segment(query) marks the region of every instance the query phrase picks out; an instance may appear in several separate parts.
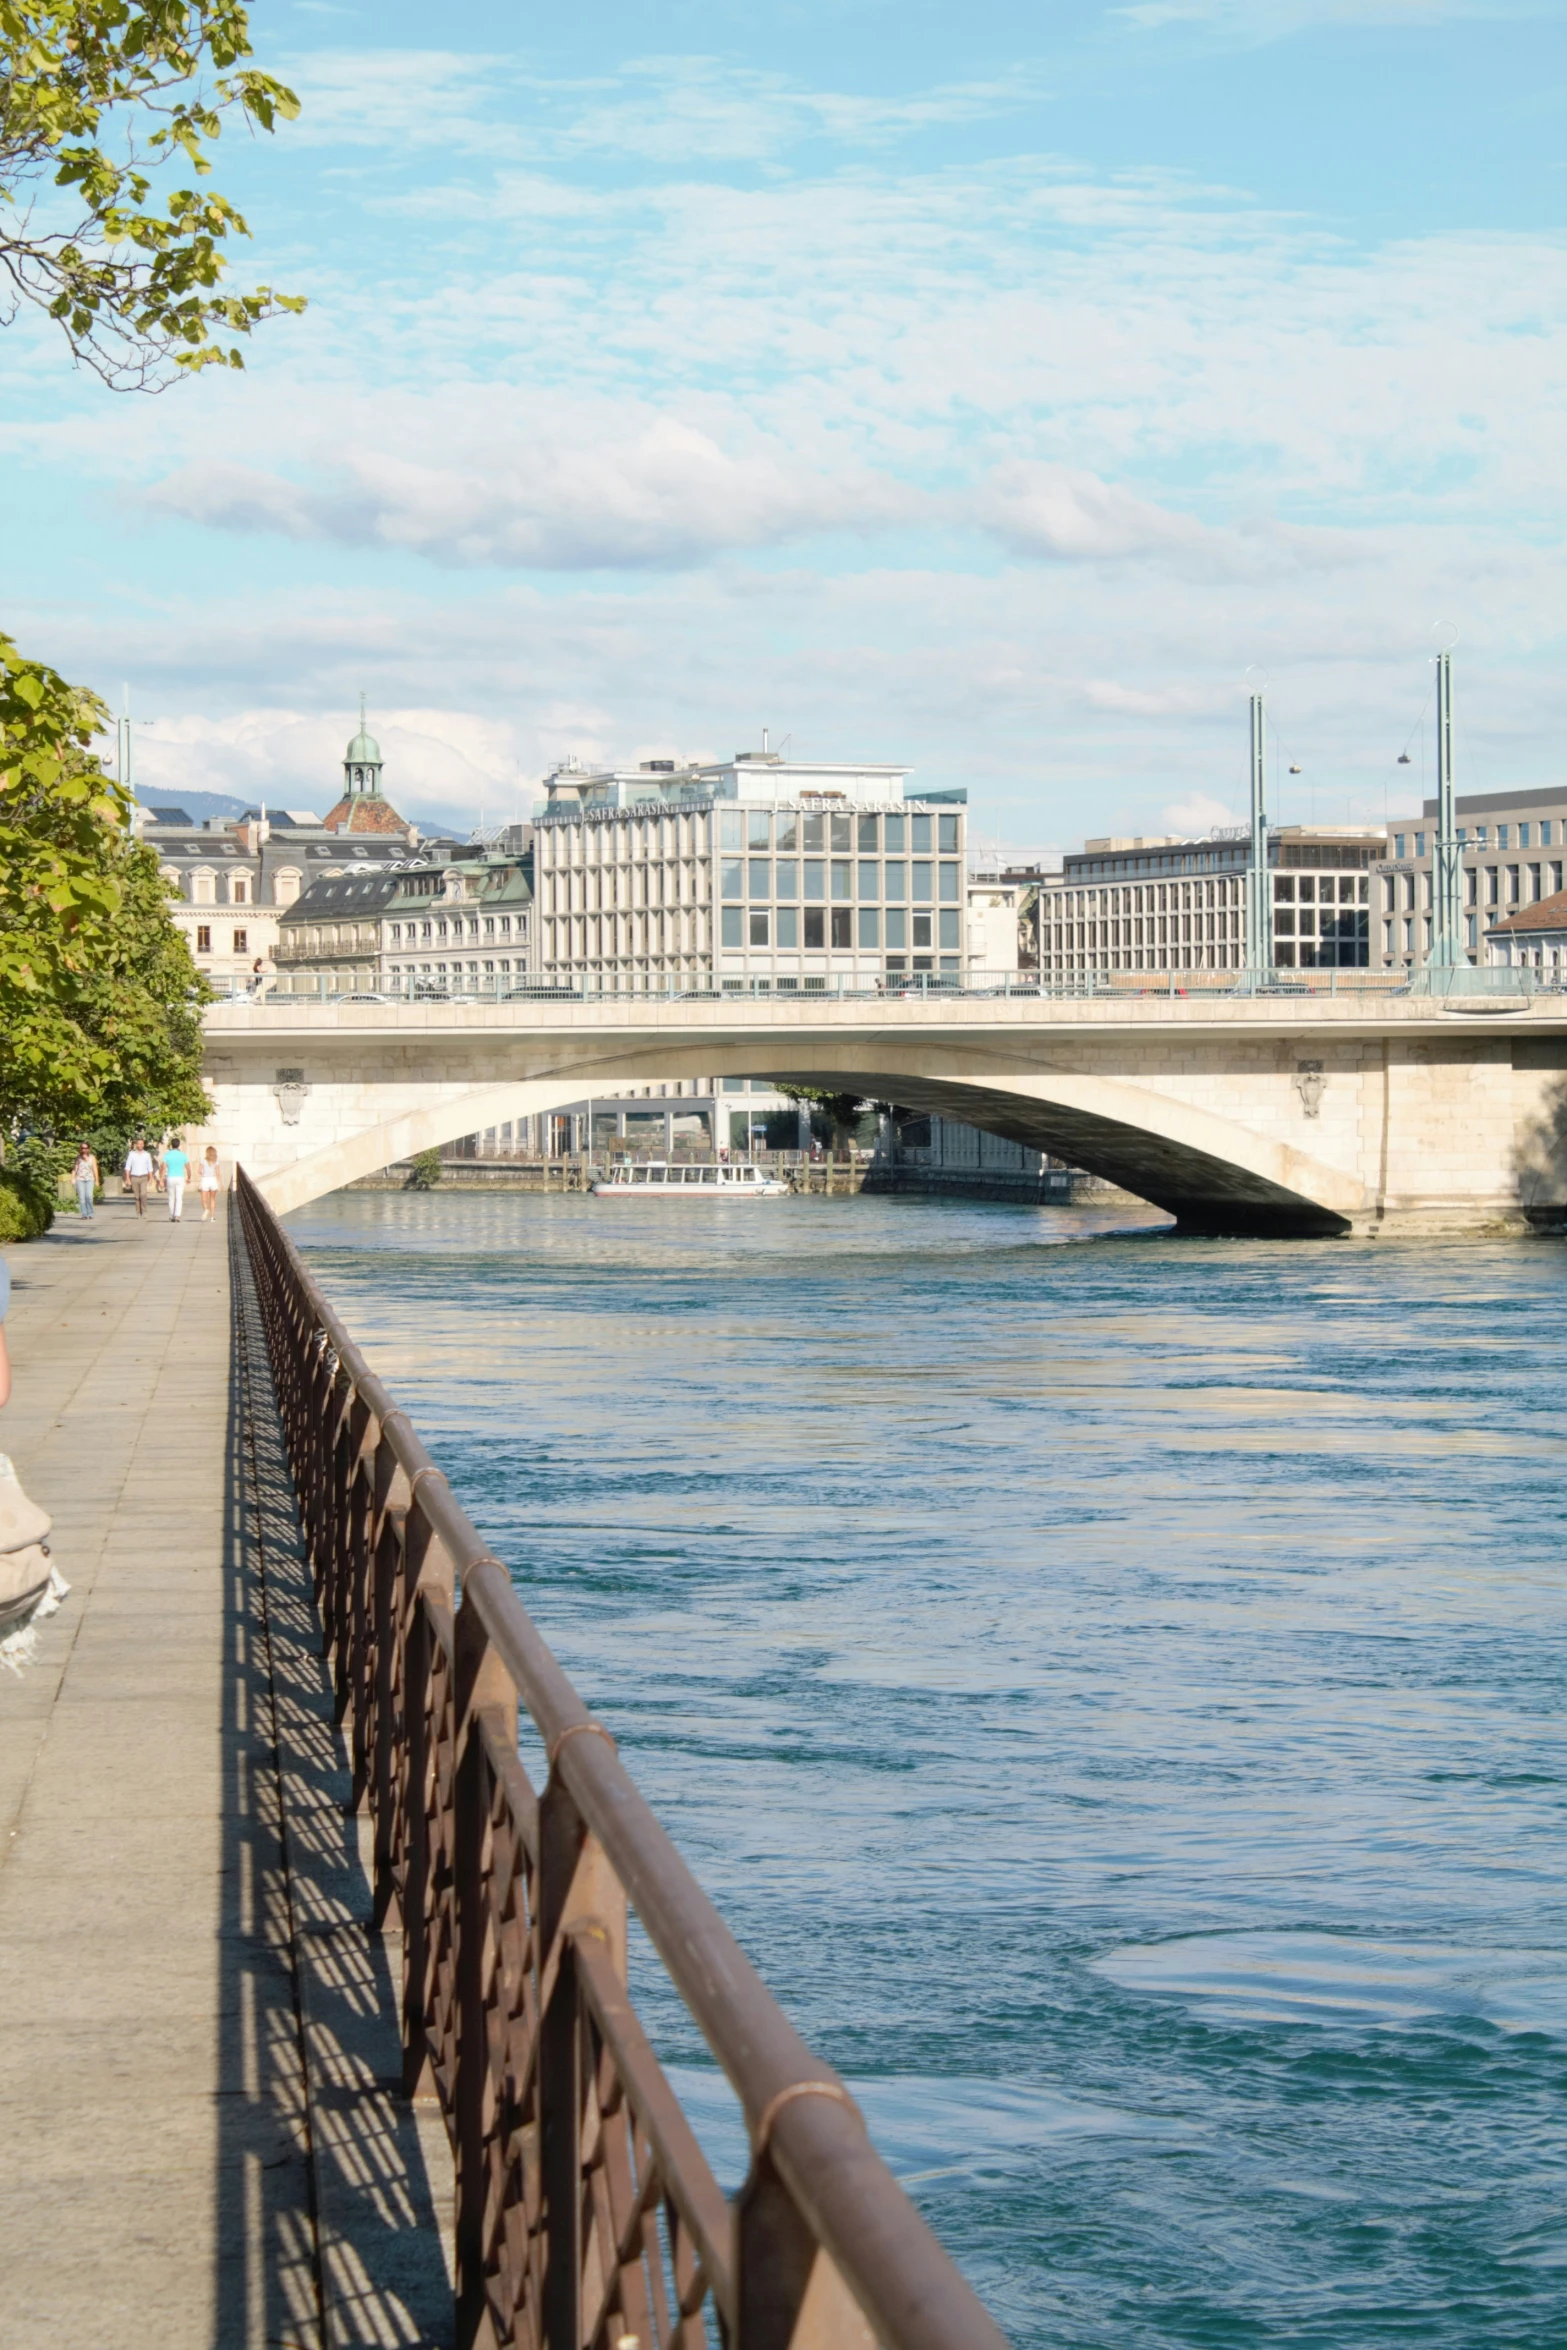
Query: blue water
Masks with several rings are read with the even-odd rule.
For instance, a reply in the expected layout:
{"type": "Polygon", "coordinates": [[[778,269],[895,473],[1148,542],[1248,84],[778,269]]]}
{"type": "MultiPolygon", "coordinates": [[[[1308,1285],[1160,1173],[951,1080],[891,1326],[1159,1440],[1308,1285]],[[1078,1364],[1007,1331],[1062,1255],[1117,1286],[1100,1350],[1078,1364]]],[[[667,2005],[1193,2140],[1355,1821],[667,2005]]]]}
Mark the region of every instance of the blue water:
{"type": "MultiPolygon", "coordinates": [[[[1563,1463],[1567,1256],[1559,1244],[1188,1243],[1058,1211],[861,1199],[681,1208],[438,1193],[341,1195],[291,1219],[296,1237],[516,1577],[529,1607],[792,2018],[853,2083],[879,2144],[1016,2344],[1094,2350],[1259,2345],[1560,2348],[1567,2340],[1563,1463]]],[[[740,2156],[731,2103],[647,1961],[638,1967],[653,2031],[727,2181],[740,2156]]]]}

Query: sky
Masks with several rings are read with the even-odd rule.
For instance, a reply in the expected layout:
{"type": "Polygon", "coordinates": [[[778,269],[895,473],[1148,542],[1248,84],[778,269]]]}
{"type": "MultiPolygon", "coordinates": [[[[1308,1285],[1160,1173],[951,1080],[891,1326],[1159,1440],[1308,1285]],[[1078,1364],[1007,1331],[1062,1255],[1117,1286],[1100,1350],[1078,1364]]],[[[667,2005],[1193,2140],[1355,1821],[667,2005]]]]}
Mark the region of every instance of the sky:
{"type": "Polygon", "coordinates": [[[364,691],[397,805],[454,828],[527,814],[552,762],[724,755],[770,740],[808,758],[906,762],[913,787],[967,785],[977,833],[1017,847],[1072,846],[1089,834],[1205,830],[1244,814],[1248,685],[1267,685],[1275,821],[1381,821],[1430,791],[1432,650],[1454,636],[1460,791],[1567,784],[1561,720],[1567,631],[1567,0],[1051,0],[797,0],[773,7],[693,0],[540,10],[265,0],[251,10],[257,61],[298,89],[302,115],[271,138],[223,137],[214,178],[251,222],[234,274],[309,296],[309,312],[262,328],[241,375],[216,371],[155,397],[111,393],[70,366],[56,327],[28,317],[0,332],[0,628],[134,716],[141,782],[324,809],[364,691]]]}

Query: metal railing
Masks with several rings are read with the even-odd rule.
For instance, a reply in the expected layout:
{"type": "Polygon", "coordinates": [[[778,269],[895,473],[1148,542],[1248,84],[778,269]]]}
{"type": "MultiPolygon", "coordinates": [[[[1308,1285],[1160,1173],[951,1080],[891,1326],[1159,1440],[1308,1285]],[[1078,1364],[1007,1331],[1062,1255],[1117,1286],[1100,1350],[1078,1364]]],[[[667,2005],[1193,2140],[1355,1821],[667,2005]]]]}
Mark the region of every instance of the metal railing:
{"type": "Polygon", "coordinates": [[[636,983],[591,975],[560,982],[481,974],[438,982],[408,977],[357,981],[331,972],[295,972],[285,967],[261,981],[215,982],[219,1001],[264,1002],[270,1011],[330,1003],[357,1005],[501,1005],[520,1008],[573,1007],[599,1002],[662,1003],[692,1002],[753,1003],[810,1008],[833,1002],[933,1002],[981,997],[1103,1002],[1147,998],[1443,997],[1477,995],[1525,998],[1567,990],[1567,973],[1551,967],[1462,967],[1408,973],[1346,968],[1279,972],[1265,979],[1230,970],[1144,972],[1103,969],[1041,978],[1034,970],[860,977],[841,973],[802,982],[671,979],[636,983]]]}
{"type": "Polygon", "coordinates": [[[878,2157],[845,2085],[800,2039],[698,1885],[407,1420],[367,1365],[244,1171],[235,1181],[353,1773],[354,1800],[372,1816],[376,1924],[396,1911],[402,1928],[404,2087],[439,2099],[455,2152],[457,2342],[464,2350],[690,2350],[715,2341],[737,2350],[1005,2350],[1005,2340],[878,2157]],[[627,1989],[627,1912],[632,1909],[743,2106],[750,2170],[732,2206],[725,2199],[634,2012],[627,1989]],[[531,1716],[549,1762],[542,1792],[532,1785],[518,1753],[519,1705],[531,1716]]]}

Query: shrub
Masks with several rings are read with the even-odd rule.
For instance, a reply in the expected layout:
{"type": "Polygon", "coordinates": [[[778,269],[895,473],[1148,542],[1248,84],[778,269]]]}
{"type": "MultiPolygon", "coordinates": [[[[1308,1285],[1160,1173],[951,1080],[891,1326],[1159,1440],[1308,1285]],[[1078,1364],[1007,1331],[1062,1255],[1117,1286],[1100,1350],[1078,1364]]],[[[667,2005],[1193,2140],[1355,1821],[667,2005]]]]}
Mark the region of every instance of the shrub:
{"type": "Polygon", "coordinates": [[[34,1188],[7,1170],[0,1170],[0,1244],[12,1244],[34,1239],[48,1229],[53,1220],[53,1208],[34,1188]]]}
{"type": "Polygon", "coordinates": [[[406,1187],[419,1190],[428,1190],[437,1186],[442,1179],[442,1162],[438,1149],[429,1149],[416,1155],[411,1163],[406,1187]]]}

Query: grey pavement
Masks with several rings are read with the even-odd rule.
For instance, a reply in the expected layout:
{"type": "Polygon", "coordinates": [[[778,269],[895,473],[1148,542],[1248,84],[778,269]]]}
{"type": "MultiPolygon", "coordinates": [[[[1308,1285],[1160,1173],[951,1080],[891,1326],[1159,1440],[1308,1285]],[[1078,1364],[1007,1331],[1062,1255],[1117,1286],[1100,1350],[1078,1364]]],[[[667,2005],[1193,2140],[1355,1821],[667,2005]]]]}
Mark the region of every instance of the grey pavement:
{"type": "Polygon", "coordinates": [[[16,1672],[0,1671],[0,2070],[0,2334],[9,2350],[70,2342],[79,2350],[326,2350],[336,2344],[445,2345],[451,2340],[450,2167],[442,2129],[399,2095],[396,1939],[367,1932],[370,1898],[292,1500],[247,1274],[226,1228],[107,1200],[90,1223],[67,1215],[44,1240],[11,1250],[13,1401],[0,1417],[0,1438],[30,1493],[54,1515],[54,1559],[73,1589],[16,1672]]]}

